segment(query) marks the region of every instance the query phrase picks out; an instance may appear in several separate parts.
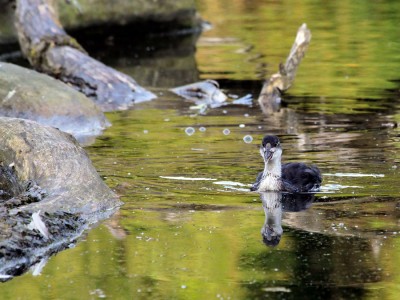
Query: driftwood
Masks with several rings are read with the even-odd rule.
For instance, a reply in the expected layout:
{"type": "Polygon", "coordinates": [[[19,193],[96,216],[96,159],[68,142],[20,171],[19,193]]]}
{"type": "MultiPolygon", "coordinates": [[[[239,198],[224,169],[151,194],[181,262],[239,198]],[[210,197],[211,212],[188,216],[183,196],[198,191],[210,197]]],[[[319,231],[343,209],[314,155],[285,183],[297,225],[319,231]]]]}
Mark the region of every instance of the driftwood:
{"type": "Polygon", "coordinates": [[[74,38],[68,35],[62,27],[49,0],[17,0],[16,4],[15,21],[19,42],[23,53],[35,69],[49,74],[69,84],[92,99],[105,111],[125,109],[134,103],[152,99],[156,96],[137,84],[135,80],[128,76],[103,64],[89,56],[74,38]]]}
{"type": "Polygon", "coordinates": [[[288,89],[289,89],[293,82],[298,68],[311,40],[311,33],[306,24],[303,24],[298,30],[295,41],[288,56],[284,65],[281,63],[279,67],[279,71],[271,76],[264,84],[259,97],[258,101],[264,113],[270,114],[276,111],[280,108],[281,94],[288,89]]]}

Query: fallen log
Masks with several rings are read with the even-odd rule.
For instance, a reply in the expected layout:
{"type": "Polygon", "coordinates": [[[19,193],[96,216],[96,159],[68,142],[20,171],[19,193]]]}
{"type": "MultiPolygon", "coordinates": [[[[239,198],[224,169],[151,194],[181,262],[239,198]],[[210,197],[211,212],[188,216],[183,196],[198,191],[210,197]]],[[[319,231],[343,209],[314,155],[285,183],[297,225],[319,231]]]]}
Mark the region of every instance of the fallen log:
{"type": "Polygon", "coordinates": [[[16,0],[15,24],[21,49],[33,67],[39,71],[44,72],[65,82],[95,101],[101,107],[103,111],[120,110],[126,109],[135,102],[147,101],[156,97],[155,95],[137,84],[134,79],[90,57],[74,38],[68,35],[61,25],[49,0],[16,0]]]}

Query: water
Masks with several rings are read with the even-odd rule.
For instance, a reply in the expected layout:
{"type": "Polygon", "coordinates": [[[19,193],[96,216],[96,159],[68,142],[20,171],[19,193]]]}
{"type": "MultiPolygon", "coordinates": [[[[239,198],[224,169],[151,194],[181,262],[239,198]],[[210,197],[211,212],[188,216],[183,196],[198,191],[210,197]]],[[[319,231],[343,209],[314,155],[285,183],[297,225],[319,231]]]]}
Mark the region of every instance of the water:
{"type": "Polygon", "coordinates": [[[214,28],[200,36],[195,54],[191,37],[182,41],[164,39],[158,44],[156,38],[144,40],[144,47],[152,46],[154,53],[144,53],[132,46],[136,41],[130,41],[117,49],[92,50],[93,55],[134,77],[140,84],[150,87],[160,99],[137,105],[133,110],[106,114],[112,126],[87,150],[101,176],[121,197],[125,204],[117,215],[93,229],[72,249],[64,251],[51,258],[38,277],[27,273],[0,286],[1,299],[93,299],[105,297],[113,299],[328,299],[397,299],[400,289],[400,234],[399,163],[400,133],[395,124],[400,121],[399,88],[400,47],[398,26],[399,6],[392,1],[337,1],[333,2],[303,1],[295,5],[293,1],[224,1],[198,0],[201,16],[214,24],[214,28]],[[280,135],[284,160],[312,162],[319,166],[324,176],[323,188],[313,201],[303,204],[309,209],[300,211],[283,207],[282,221],[283,233],[278,246],[272,248],[265,246],[260,233],[265,219],[260,195],[246,191],[263,165],[257,146],[265,133],[280,135]],[[263,116],[258,106],[233,105],[210,109],[203,115],[190,108],[194,104],[167,92],[168,88],[204,79],[215,79],[226,92],[241,97],[251,93],[256,100],[261,87],[261,79],[277,71],[279,63],[286,58],[298,28],[304,21],[311,30],[313,36],[308,52],[300,67],[294,84],[284,97],[287,105],[272,116],[263,116]]]}

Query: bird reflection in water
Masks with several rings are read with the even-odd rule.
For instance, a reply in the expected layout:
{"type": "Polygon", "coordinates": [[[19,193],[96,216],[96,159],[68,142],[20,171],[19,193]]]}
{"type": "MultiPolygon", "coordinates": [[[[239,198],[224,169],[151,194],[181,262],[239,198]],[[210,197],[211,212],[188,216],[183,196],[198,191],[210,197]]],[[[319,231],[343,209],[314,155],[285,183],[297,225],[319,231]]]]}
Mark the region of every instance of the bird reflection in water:
{"type": "Polygon", "coordinates": [[[261,229],[261,234],[265,245],[273,247],[278,245],[281,239],[283,233],[282,222],[282,218],[283,212],[297,212],[308,209],[314,201],[315,195],[310,193],[299,193],[295,194],[279,192],[262,192],[260,195],[265,215],[265,221],[263,226],[261,229]]]}

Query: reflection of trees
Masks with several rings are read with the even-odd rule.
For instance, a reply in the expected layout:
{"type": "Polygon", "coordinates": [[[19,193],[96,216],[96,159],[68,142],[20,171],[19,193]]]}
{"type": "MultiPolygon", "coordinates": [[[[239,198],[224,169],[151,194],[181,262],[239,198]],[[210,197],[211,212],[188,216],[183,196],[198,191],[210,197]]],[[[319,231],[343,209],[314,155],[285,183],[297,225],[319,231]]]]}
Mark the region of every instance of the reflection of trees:
{"type": "Polygon", "coordinates": [[[114,67],[133,76],[137,81],[146,86],[169,88],[198,81],[199,75],[195,58],[195,45],[198,38],[198,33],[182,35],[171,35],[165,36],[159,35],[145,36],[132,25],[123,27],[110,28],[107,30],[83,30],[74,33],[77,38],[82,41],[82,44],[93,56],[114,67]],[[132,39],[132,33],[136,33],[136,38],[132,39]]]}
{"type": "MultiPolygon", "coordinates": [[[[318,41],[312,41],[308,52],[294,85],[293,95],[301,93],[302,97],[283,96],[289,105],[278,112],[264,118],[265,128],[274,133],[281,134],[296,135],[296,140],[291,142],[304,151],[325,151],[321,156],[319,152],[313,152],[313,162],[320,159],[330,167],[345,171],[362,168],[351,161],[356,159],[368,167],[377,168],[371,157],[379,161],[388,159],[388,152],[382,151],[390,142],[386,134],[389,130],[383,125],[390,123],[395,110],[395,101],[380,90],[394,85],[386,81],[396,76],[394,69],[381,67],[393,62],[387,57],[396,57],[396,50],[381,46],[396,39],[397,25],[393,18],[387,18],[387,13],[396,14],[400,9],[388,3],[382,6],[372,2],[361,6],[355,2],[319,5],[318,20],[327,20],[323,27],[314,27],[309,24],[318,41]],[[386,34],[378,41],[375,37],[365,38],[378,30],[386,34]],[[373,19],[369,18],[367,11],[377,11],[373,19]]],[[[233,36],[244,43],[251,44],[251,51],[242,54],[249,65],[242,69],[256,69],[258,65],[268,64],[268,72],[276,72],[278,65],[286,56],[292,42],[293,30],[305,20],[314,20],[316,7],[308,3],[296,4],[296,16],[290,16],[290,22],[280,27],[282,18],[288,17],[293,8],[290,2],[268,3],[261,1],[216,1],[200,0],[200,7],[206,7],[204,18],[212,20],[212,16],[218,16],[218,26],[203,35],[207,37],[220,37],[233,36]],[[275,26],[260,40],[259,35],[266,27],[275,26]],[[249,63],[248,59],[259,53],[259,58],[249,63]],[[245,16],[242,20],[237,16],[245,16]]],[[[203,73],[216,74],[215,65],[223,65],[223,70],[231,77],[246,79],[253,75],[238,72],[236,64],[228,65],[225,61],[232,61],[222,52],[211,58],[208,50],[200,47],[197,56],[199,64],[202,68],[203,73]]],[[[240,59],[234,62],[242,63],[240,59]]]]}
{"type": "Polygon", "coordinates": [[[284,296],[289,292],[293,295],[307,295],[306,299],[342,299],[358,297],[366,294],[363,284],[381,281],[383,276],[371,258],[371,250],[366,240],[355,237],[349,238],[327,236],[319,234],[312,234],[302,231],[291,231],[287,233],[291,240],[290,245],[294,246],[289,253],[286,249],[261,252],[257,254],[244,254],[242,258],[244,268],[262,271],[266,274],[264,278],[247,283],[242,283],[247,290],[247,297],[252,299],[265,297],[270,291],[272,295],[280,294],[284,296]]]}
{"type": "Polygon", "coordinates": [[[344,198],[345,201],[333,202],[329,202],[333,199],[325,198],[326,203],[316,203],[311,209],[294,214],[289,213],[285,214],[283,222],[286,225],[296,229],[325,234],[352,238],[356,237],[364,239],[365,243],[369,245],[369,250],[375,259],[379,259],[381,255],[381,250],[384,244],[393,243],[383,235],[395,236],[399,228],[399,213],[396,209],[396,198],[377,199],[373,197],[353,199],[344,198]]]}
{"type": "MultiPolygon", "coordinates": [[[[285,296],[289,292],[293,295],[307,295],[307,299],[332,299],[361,297],[366,294],[365,284],[380,282],[385,280],[383,272],[391,269],[393,253],[396,248],[392,249],[389,245],[395,246],[396,240],[385,238],[394,235],[398,230],[398,212],[396,212],[396,201],[385,202],[378,204],[372,199],[359,200],[355,203],[344,202],[328,203],[321,205],[317,202],[309,209],[303,210],[312,203],[306,201],[302,204],[292,198],[290,202],[285,202],[282,198],[282,194],[265,193],[261,196],[264,208],[270,208],[265,217],[270,218],[272,208],[284,210],[283,224],[296,229],[285,229],[285,237],[282,244],[274,249],[268,248],[258,253],[244,253],[241,257],[241,266],[247,270],[257,270],[265,276],[242,284],[247,290],[248,298],[262,298],[268,294],[285,296]],[[388,266],[385,262],[387,257],[390,261],[388,266]],[[378,228],[376,224],[382,224],[378,228]]],[[[276,214],[272,216],[273,222],[266,220],[265,224],[276,223],[276,214]]]]}

